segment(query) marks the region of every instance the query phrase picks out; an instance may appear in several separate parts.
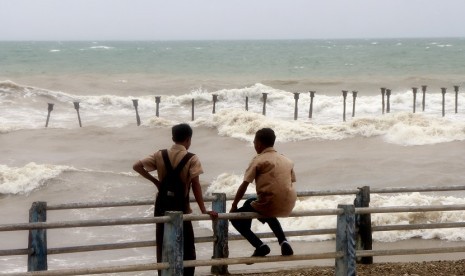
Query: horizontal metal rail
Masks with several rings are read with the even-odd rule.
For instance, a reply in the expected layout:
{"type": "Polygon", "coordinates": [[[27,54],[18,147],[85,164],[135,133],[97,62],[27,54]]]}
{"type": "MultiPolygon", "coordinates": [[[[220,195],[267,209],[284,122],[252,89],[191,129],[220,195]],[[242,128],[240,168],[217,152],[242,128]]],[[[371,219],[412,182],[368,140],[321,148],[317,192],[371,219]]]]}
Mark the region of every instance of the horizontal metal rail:
{"type": "MultiPolygon", "coordinates": [[[[331,259],[343,257],[343,252],[325,252],[327,253],[304,254],[300,255],[284,256],[251,257],[226,258],[203,260],[199,260],[183,261],[184,267],[210,266],[217,265],[228,265],[252,263],[268,263],[282,261],[318,260],[319,259],[331,259]]],[[[169,268],[169,263],[150,263],[148,264],[130,265],[92,268],[87,268],[65,269],[44,271],[26,272],[22,272],[3,274],[1,275],[16,276],[29,276],[33,275],[38,276],[59,276],[76,275],[95,274],[114,273],[157,270],[169,268]]]]}
{"type": "Polygon", "coordinates": [[[412,224],[392,225],[372,226],[372,231],[386,231],[407,230],[415,230],[430,229],[451,228],[458,228],[465,227],[465,222],[452,222],[450,223],[438,223],[416,224],[412,224]]]}
{"type": "Polygon", "coordinates": [[[420,212],[443,211],[456,211],[465,210],[465,204],[460,204],[456,205],[442,205],[420,206],[400,206],[378,207],[365,207],[355,208],[355,214],[365,214],[384,213],[388,213],[411,212],[420,212]]]}
{"type": "Polygon", "coordinates": [[[403,249],[381,250],[356,250],[356,257],[382,256],[405,255],[428,254],[446,253],[450,253],[465,252],[465,246],[460,246],[456,247],[437,247],[433,248],[411,249],[403,249]]]}
{"type": "MultiPolygon", "coordinates": [[[[145,200],[139,200],[116,202],[105,202],[83,203],[52,204],[47,205],[47,210],[62,210],[69,209],[92,208],[127,207],[133,206],[154,205],[154,199],[147,199],[145,200]]],[[[456,191],[465,191],[465,185],[455,185],[453,186],[445,186],[423,187],[412,187],[404,188],[406,187],[390,188],[374,188],[370,189],[370,194],[396,193],[417,192],[456,191]]],[[[301,191],[297,192],[297,196],[301,197],[314,196],[346,195],[355,195],[360,189],[346,189],[344,190],[332,190],[310,191],[301,191]]],[[[204,200],[209,203],[217,198],[214,196],[205,196],[204,200]]],[[[231,195],[226,197],[227,200],[233,200],[235,196],[231,195]]],[[[192,196],[189,201],[194,202],[196,201],[192,196]]],[[[243,197],[251,196],[251,194],[247,194],[243,197]]]]}
{"type": "MultiPolygon", "coordinates": [[[[160,216],[162,217],[134,218],[112,219],[93,220],[75,221],[53,222],[22,223],[16,224],[10,224],[0,225],[0,232],[5,231],[14,231],[38,229],[49,229],[66,228],[85,227],[108,226],[140,224],[164,223],[169,221],[169,216],[160,216]]],[[[321,216],[342,214],[343,210],[341,209],[321,209],[317,210],[293,212],[289,217],[314,216],[321,216]]],[[[246,212],[242,213],[222,213],[218,215],[218,219],[240,219],[261,218],[262,216],[253,212],[246,212]]],[[[200,215],[183,215],[183,220],[188,221],[194,221],[211,220],[210,216],[206,214],[200,215]]]]}

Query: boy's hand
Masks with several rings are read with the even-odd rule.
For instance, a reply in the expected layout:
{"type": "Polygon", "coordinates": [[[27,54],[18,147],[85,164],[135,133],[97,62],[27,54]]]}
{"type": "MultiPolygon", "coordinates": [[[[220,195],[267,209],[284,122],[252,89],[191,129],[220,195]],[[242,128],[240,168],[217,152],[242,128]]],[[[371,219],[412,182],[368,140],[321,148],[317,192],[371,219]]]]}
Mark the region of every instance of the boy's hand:
{"type": "Polygon", "coordinates": [[[206,211],[205,213],[209,215],[211,215],[209,216],[213,219],[217,219],[218,217],[218,213],[214,211],[206,211]]]}

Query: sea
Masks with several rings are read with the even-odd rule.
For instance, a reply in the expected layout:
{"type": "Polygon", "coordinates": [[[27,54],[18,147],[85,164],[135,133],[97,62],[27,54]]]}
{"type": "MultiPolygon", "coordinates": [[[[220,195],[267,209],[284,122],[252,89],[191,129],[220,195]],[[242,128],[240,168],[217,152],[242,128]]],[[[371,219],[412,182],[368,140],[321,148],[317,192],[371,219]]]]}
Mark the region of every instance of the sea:
{"type": "MultiPolygon", "coordinates": [[[[199,156],[204,170],[200,180],[205,195],[220,192],[233,196],[255,151],[252,143],[256,130],[265,127],[272,127],[277,134],[276,149],[294,161],[297,191],[342,190],[366,186],[374,188],[454,186],[465,185],[465,38],[404,38],[396,39],[264,40],[236,41],[0,41],[0,215],[2,224],[26,223],[31,203],[44,200],[48,204],[141,200],[154,200],[157,188],[131,170],[134,163],[158,150],[172,146],[171,126],[183,122],[190,124],[194,131],[191,150],[199,156]],[[381,88],[389,89],[390,96],[381,94],[381,88]]],[[[151,240],[155,238],[153,225],[48,230],[48,248],[132,241],[151,240]]],[[[48,256],[49,269],[75,268],[154,262],[154,247],[122,250],[55,255],[48,256]]],[[[438,243],[444,247],[465,241],[465,230],[458,228],[375,232],[372,239],[378,244],[417,244],[418,240],[438,243]]],[[[465,191],[391,194],[372,194],[370,206],[411,206],[465,204],[465,191]]],[[[65,221],[153,216],[153,206],[48,211],[46,221],[65,221]]],[[[464,212],[373,214],[372,225],[454,222],[465,220],[464,212]]],[[[300,197],[294,210],[328,209],[353,202],[354,196],[300,197]]],[[[280,218],[284,230],[335,228],[336,218],[322,217],[280,218]]],[[[316,243],[334,243],[334,235],[290,237],[298,253],[315,253],[316,243]]],[[[0,232],[0,250],[27,248],[27,231],[0,232]]],[[[27,271],[27,259],[23,256],[0,256],[0,274],[27,271]]],[[[254,249],[246,243],[236,246],[230,243],[231,256],[249,256],[254,249]]],[[[211,222],[195,223],[196,236],[211,235],[211,222]]],[[[209,259],[213,251],[209,244],[197,246],[198,259],[209,259]]],[[[254,222],[253,230],[259,232],[269,231],[266,225],[254,222]]],[[[247,193],[255,193],[251,183],[247,193]]],[[[127,275],[151,275],[139,272],[127,275]]],[[[193,202],[194,213],[200,213],[193,202]]]]}

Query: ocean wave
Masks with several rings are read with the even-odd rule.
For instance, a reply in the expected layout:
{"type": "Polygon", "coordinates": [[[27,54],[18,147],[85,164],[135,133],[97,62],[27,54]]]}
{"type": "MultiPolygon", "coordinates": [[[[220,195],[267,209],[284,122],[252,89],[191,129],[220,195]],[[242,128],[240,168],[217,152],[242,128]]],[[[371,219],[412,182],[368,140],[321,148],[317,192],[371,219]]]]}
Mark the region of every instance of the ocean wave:
{"type": "Polygon", "coordinates": [[[74,170],[74,167],[53,165],[43,165],[32,162],[22,167],[9,167],[5,165],[0,165],[0,194],[27,194],[44,185],[50,180],[56,177],[65,171],[69,171],[74,170]]]}
{"type": "MultiPolygon", "coordinates": [[[[465,221],[465,213],[461,211],[448,211],[446,212],[413,212],[372,214],[372,226],[407,224],[440,223],[465,221]]],[[[408,193],[396,195],[387,195],[371,194],[370,207],[407,206],[421,206],[440,205],[465,204],[465,198],[461,198],[450,196],[434,196],[417,193],[408,193]]],[[[465,241],[465,231],[458,231],[455,229],[427,229],[425,230],[393,231],[382,231],[373,233],[373,239],[377,241],[386,242],[390,242],[408,239],[416,237],[427,239],[439,239],[451,241],[465,241]]],[[[299,211],[337,208],[337,204],[353,204],[354,196],[327,196],[321,197],[313,196],[311,197],[302,197],[297,200],[294,211],[299,211]]],[[[330,229],[336,227],[336,219],[330,219],[326,216],[307,217],[279,218],[284,230],[330,229]]],[[[243,176],[230,173],[225,173],[218,176],[207,190],[208,194],[218,192],[234,195],[242,182],[243,176]]],[[[320,241],[334,239],[336,235],[319,235],[317,236],[295,237],[290,240],[320,241]]],[[[268,226],[254,222],[252,230],[255,232],[269,232],[268,226]]],[[[252,183],[248,188],[247,193],[251,194],[255,193],[255,189],[252,183]]],[[[229,210],[231,202],[229,201],[226,209],[229,210]]],[[[203,227],[209,227],[206,223],[203,227]]],[[[236,233],[234,229],[230,229],[236,233]]]]}
{"type": "MultiPolygon", "coordinates": [[[[296,114],[294,93],[267,86],[259,83],[243,88],[223,89],[212,92],[199,88],[182,95],[163,95],[159,107],[159,117],[155,117],[156,104],[154,96],[141,96],[136,98],[132,96],[100,95],[78,95],[19,85],[10,81],[0,82],[0,106],[4,111],[1,121],[0,134],[20,129],[35,129],[43,126],[47,115],[47,103],[55,103],[49,127],[68,128],[76,127],[76,113],[73,102],[80,102],[80,114],[83,125],[119,128],[135,124],[135,101],[143,127],[169,127],[173,124],[191,119],[192,99],[195,103],[194,109],[195,119],[191,124],[195,126],[216,128],[220,135],[251,141],[255,132],[261,127],[271,127],[278,133],[278,141],[321,140],[338,140],[356,137],[373,137],[380,136],[385,142],[407,146],[424,145],[465,140],[465,114],[451,114],[451,107],[455,104],[452,96],[446,97],[445,104],[448,108],[447,116],[441,117],[442,96],[438,94],[429,94],[425,112],[412,114],[412,93],[407,91],[391,95],[391,112],[383,114],[379,96],[358,96],[355,117],[350,117],[350,111],[346,110],[344,123],[342,111],[343,98],[339,96],[316,95],[313,104],[313,117],[309,118],[310,97],[301,94],[296,114]],[[216,112],[212,115],[213,95],[218,99],[215,104],[216,112]],[[247,97],[248,112],[244,108],[247,97]],[[266,107],[266,115],[261,114],[266,107]],[[268,95],[265,103],[264,94],[268,95]]],[[[345,105],[351,107],[354,101],[349,97],[345,105]]],[[[458,102],[465,102],[465,96],[462,92],[458,102]]]]}
{"type": "Polygon", "coordinates": [[[84,168],[77,168],[70,166],[43,164],[37,164],[32,162],[20,167],[11,167],[4,165],[0,165],[0,194],[28,194],[44,186],[50,181],[65,172],[79,172],[94,173],[113,174],[131,177],[136,177],[139,175],[132,172],[119,172],[100,170],[95,170],[84,168]]]}

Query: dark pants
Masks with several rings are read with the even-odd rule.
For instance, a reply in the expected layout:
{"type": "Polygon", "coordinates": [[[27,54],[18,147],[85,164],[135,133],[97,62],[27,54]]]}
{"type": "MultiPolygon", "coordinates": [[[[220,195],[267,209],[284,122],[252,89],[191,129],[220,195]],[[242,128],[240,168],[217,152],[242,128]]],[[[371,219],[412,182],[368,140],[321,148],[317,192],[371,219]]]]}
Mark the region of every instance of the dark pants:
{"type": "MultiPolygon", "coordinates": [[[[243,236],[250,242],[250,244],[256,248],[260,247],[263,243],[251,230],[252,219],[232,219],[231,223],[239,232],[243,236]]],[[[274,216],[269,218],[263,218],[257,219],[263,223],[267,223],[277,238],[280,244],[286,240],[285,235],[279,222],[274,216]]],[[[235,212],[258,212],[250,204],[257,198],[252,198],[247,200],[242,207],[238,208],[235,212]]]]}
{"type": "MultiPolygon", "coordinates": [[[[184,260],[196,260],[196,252],[195,247],[193,226],[191,221],[183,221],[183,229],[184,251],[184,260]]],[[[160,263],[162,262],[162,249],[164,229],[164,223],[156,223],[156,236],[157,258],[157,262],[160,263]]],[[[184,269],[183,275],[188,276],[194,275],[195,267],[189,267],[184,269]]],[[[159,270],[157,275],[161,275],[161,271],[159,270]]]]}

